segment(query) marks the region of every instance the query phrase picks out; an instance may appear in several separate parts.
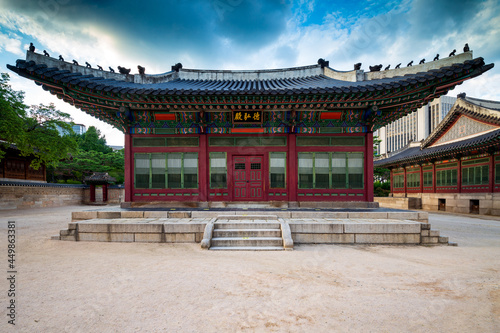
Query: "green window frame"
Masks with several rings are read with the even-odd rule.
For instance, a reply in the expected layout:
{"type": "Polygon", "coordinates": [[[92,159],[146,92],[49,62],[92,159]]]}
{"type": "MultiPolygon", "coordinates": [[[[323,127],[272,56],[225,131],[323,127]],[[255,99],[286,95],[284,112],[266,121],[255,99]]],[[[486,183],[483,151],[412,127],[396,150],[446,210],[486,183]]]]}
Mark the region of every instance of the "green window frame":
{"type": "Polygon", "coordinates": [[[134,188],[139,189],[195,189],[199,187],[198,180],[198,153],[136,153],[134,156],[134,188]]]}
{"type": "Polygon", "coordinates": [[[393,187],[396,188],[404,188],[404,174],[397,174],[393,176],[393,183],[394,181],[393,187]]]}
{"type": "MultiPolygon", "coordinates": [[[[462,185],[489,185],[489,165],[483,165],[481,166],[477,166],[462,168],[462,185]]],[[[498,178],[498,172],[497,175],[498,178]]]]}
{"type": "Polygon", "coordinates": [[[269,152],[269,170],[270,188],[286,188],[286,152],[269,152]]]}
{"type": "Polygon", "coordinates": [[[445,186],[456,186],[457,184],[457,169],[448,169],[446,170],[437,170],[436,173],[436,186],[442,187],[445,186]]]}
{"type": "Polygon", "coordinates": [[[210,189],[227,189],[227,154],[224,152],[212,152],[209,154],[210,162],[209,160],[210,170],[210,189]]]}
{"type": "Polygon", "coordinates": [[[365,146],[365,141],[363,136],[296,136],[296,145],[299,146],[365,146]]]}
{"type": "Polygon", "coordinates": [[[199,147],[199,137],[133,137],[133,146],[136,147],[199,147]]]}
{"type": "Polygon", "coordinates": [[[230,137],[226,137],[223,136],[219,137],[209,137],[209,146],[218,147],[230,147],[234,146],[239,147],[266,146],[287,146],[287,137],[283,136],[260,136],[230,137]]]}
{"type": "Polygon", "coordinates": [[[361,152],[302,152],[298,154],[298,189],[364,189],[364,154],[361,152]]]}
{"type": "Polygon", "coordinates": [[[420,187],[420,173],[418,172],[419,173],[413,172],[415,173],[408,173],[407,176],[407,187],[411,188],[415,188],[420,187]]]}
{"type": "Polygon", "coordinates": [[[423,173],[423,177],[424,187],[429,187],[433,186],[433,172],[431,171],[429,172],[425,172],[423,173]]]}

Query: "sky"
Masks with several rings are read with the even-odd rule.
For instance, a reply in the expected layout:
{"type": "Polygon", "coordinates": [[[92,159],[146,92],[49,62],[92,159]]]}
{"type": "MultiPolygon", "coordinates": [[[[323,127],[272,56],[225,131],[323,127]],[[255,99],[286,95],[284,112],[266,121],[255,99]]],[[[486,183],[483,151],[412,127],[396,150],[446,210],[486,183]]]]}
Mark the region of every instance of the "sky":
{"type": "Polygon", "coordinates": [[[468,43],[475,57],[483,57],[486,63],[496,63],[496,67],[479,77],[467,81],[448,94],[454,96],[461,92],[476,98],[500,100],[500,6],[497,0],[410,0],[402,1],[380,0],[348,1],[232,0],[159,0],[151,1],[121,0],[0,0],[0,72],[10,72],[12,88],[25,91],[25,103],[29,105],[54,103],[59,110],[69,113],[74,122],[97,127],[105,136],[109,145],[124,145],[124,135],[110,126],[59,100],[30,81],[19,77],[6,68],[6,64],[15,65],[17,59],[25,59],[29,43],[33,42],[38,52],[45,50],[54,57],[61,55],[68,61],[75,59],[80,63],[114,67],[121,66],[135,70],[138,64],[146,68],[146,74],[158,74],[168,72],[172,65],[181,62],[184,68],[203,69],[257,69],[284,68],[316,64],[319,57],[328,60],[332,68],[345,71],[353,69],[353,63],[362,62],[362,69],[368,70],[368,66],[379,64],[394,66],[399,63],[417,62],[424,58],[430,62],[438,52],[443,59],[454,49],[462,53],[464,44],[468,43]]]}

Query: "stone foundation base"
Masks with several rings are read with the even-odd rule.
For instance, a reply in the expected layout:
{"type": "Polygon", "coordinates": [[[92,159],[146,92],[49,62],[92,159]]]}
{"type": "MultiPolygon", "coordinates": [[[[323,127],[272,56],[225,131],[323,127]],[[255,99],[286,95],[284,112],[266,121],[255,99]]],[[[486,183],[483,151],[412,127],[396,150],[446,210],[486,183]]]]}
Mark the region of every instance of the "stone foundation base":
{"type": "MultiPolygon", "coordinates": [[[[398,244],[429,245],[448,244],[448,237],[440,237],[438,231],[430,230],[427,212],[331,212],[309,211],[272,211],[275,220],[284,220],[290,227],[293,243],[298,244],[398,244]]],[[[121,242],[198,243],[202,240],[205,227],[213,218],[222,218],[226,221],[249,222],[258,222],[270,213],[263,211],[250,211],[247,216],[240,211],[85,211],[72,213],[72,220],[67,229],[61,231],[59,236],[54,236],[54,239],[80,241],[121,242]]]]}
{"type": "Polygon", "coordinates": [[[403,209],[417,209],[414,206],[420,205],[422,209],[430,211],[442,211],[465,214],[475,214],[500,216],[500,193],[424,193],[412,194],[408,193],[406,197],[376,197],[375,201],[379,202],[381,207],[403,209]]]}

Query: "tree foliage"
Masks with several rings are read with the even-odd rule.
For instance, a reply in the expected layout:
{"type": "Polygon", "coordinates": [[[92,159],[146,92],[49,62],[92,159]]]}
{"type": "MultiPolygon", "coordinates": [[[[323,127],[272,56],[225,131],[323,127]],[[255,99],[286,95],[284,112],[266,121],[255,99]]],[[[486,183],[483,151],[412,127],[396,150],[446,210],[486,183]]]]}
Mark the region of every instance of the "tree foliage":
{"type": "Polygon", "coordinates": [[[84,134],[75,136],[77,137],[78,148],[85,151],[94,151],[103,153],[105,154],[110,153],[114,150],[108,146],[106,144],[105,136],[101,136],[101,132],[94,126],[90,126],[84,134]]]}
{"type": "Polygon", "coordinates": [[[116,178],[116,183],[124,183],[124,154],[123,150],[118,151],[114,151],[106,145],[105,137],[94,126],[90,126],[86,133],[79,135],[74,134],[78,147],[77,152],[70,157],[60,162],[58,166],[49,170],[50,174],[49,179],[53,177],[66,182],[69,180],[74,181],[83,182],[85,177],[89,176],[95,172],[107,172],[111,176],[116,178]]]}
{"type": "Polygon", "coordinates": [[[22,156],[33,156],[31,166],[37,170],[42,163],[48,166],[57,164],[58,161],[65,158],[68,154],[75,151],[76,147],[76,142],[73,136],[59,136],[58,126],[67,131],[72,132],[71,125],[67,122],[71,120],[70,115],[57,110],[53,104],[46,106],[42,104],[28,108],[24,103],[24,93],[13,90],[9,83],[9,75],[3,72],[0,76],[0,138],[2,141],[0,145],[0,160],[5,156],[5,150],[12,144],[16,146],[22,156]]]}

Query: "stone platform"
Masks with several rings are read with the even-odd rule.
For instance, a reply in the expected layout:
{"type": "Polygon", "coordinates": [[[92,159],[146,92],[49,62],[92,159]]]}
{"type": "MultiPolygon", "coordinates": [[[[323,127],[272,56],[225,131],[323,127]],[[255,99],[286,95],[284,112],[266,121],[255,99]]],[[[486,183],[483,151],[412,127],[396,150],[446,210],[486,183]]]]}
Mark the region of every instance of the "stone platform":
{"type": "MultiPolygon", "coordinates": [[[[249,212],[235,211],[122,211],[85,211],[72,213],[72,221],[66,230],[62,230],[54,239],[77,241],[123,242],[199,243],[207,237],[207,225],[213,224],[236,223],[256,224],[263,223],[280,223],[282,231],[288,228],[293,244],[417,244],[427,245],[448,244],[448,237],[439,237],[439,232],[432,230],[428,222],[428,212],[400,211],[378,211],[364,212],[348,211],[344,212],[306,211],[253,211],[249,212]]],[[[212,237],[213,231],[208,231],[208,238],[212,237]]]]}

